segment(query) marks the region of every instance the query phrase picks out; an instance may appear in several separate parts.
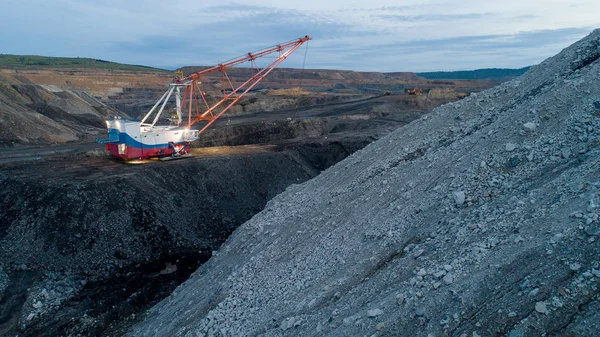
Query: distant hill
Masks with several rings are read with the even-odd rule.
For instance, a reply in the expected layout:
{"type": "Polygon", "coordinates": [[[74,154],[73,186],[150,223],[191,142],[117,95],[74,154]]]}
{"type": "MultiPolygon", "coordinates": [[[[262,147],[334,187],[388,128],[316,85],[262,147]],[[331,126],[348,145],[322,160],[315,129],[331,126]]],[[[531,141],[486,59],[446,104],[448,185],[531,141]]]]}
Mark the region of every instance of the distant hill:
{"type": "Polygon", "coordinates": [[[88,68],[105,69],[118,70],[141,71],[155,70],[162,71],[164,70],[145,66],[124,64],[96,59],[85,58],[52,57],[29,55],[22,55],[0,54],[0,68],[34,68],[38,69],[43,68],[88,68]]]}
{"type": "Polygon", "coordinates": [[[502,81],[519,76],[528,71],[531,67],[530,66],[518,69],[500,69],[498,68],[482,69],[467,71],[453,71],[447,72],[443,71],[433,72],[426,72],[416,73],[417,75],[425,78],[431,80],[445,79],[450,80],[497,80],[502,81]]]}

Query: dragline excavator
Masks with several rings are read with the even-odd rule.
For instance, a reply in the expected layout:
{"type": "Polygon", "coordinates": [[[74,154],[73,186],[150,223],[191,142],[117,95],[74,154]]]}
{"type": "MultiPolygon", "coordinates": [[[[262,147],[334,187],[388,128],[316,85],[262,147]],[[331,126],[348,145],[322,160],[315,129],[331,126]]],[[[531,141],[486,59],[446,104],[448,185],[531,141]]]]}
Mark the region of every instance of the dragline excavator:
{"type": "Polygon", "coordinates": [[[117,118],[106,121],[108,132],[108,139],[99,140],[114,157],[125,160],[155,157],[165,160],[185,157],[189,156],[190,142],[198,139],[199,135],[203,132],[227,111],[268,74],[304,43],[311,39],[308,35],[307,36],[255,52],[250,52],[243,56],[191,74],[185,77],[178,76],[168,85],[168,89],[144,117],[140,120],[129,120],[117,118]],[[224,89],[223,94],[216,103],[209,105],[207,95],[203,90],[201,79],[206,75],[221,72],[221,81],[224,89]],[[239,85],[234,85],[226,71],[231,68],[248,62],[252,69],[252,76],[239,85]],[[168,125],[158,125],[159,119],[165,108],[174,95],[175,101],[175,111],[168,125]],[[272,61],[261,69],[257,69],[255,61],[259,58],[273,54],[277,55],[272,61]],[[203,121],[203,125],[195,124],[203,121]]]}

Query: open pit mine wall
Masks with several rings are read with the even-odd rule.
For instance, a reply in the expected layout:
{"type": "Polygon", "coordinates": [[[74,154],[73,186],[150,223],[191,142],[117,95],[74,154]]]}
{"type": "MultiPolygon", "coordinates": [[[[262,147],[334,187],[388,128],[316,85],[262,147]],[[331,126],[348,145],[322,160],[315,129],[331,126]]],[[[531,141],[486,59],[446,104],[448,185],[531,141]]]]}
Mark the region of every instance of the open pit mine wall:
{"type": "Polygon", "coordinates": [[[599,336],[600,330],[600,29],[531,70],[522,77],[440,108],[362,149],[304,184],[293,186],[270,201],[263,211],[235,230],[217,254],[150,312],[145,321],[132,329],[130,336],[537,336],[599,336]]]}
{"type": "Polygon", "coordinates": [[[92,138],[101,132],[105,132],[106,127],[104,120],[110,116],[118,116],[125,117],[126,115],[102,103],[84,91],[62,89],[53,85],[37,85],[23,77],[0,69],[0,146],[54,144],[92,138]]]}
{"type": "Polygon", "coordinates": [[[317,152],[299,145],[295,148],[216,158],[195,158],[171,162],[156,162],[144,165],[118,164],[107,158],[75,158],[35,163],[13,164],[14,168],[0,171],[0,256],[5,271],[21,269],[81,274],[97,280],[106,277],[118,270],[137,263],[145,263],[201,250],[209,253],[220,245],[234,228],[262,209],[267,201],[291,184],[299,183],[315,176],[318,172],[367,144],[369,140],[365,139],[343,144],[319,145],[317,152]],[[72,170],[66,161],[73,160],[72,170]]]}

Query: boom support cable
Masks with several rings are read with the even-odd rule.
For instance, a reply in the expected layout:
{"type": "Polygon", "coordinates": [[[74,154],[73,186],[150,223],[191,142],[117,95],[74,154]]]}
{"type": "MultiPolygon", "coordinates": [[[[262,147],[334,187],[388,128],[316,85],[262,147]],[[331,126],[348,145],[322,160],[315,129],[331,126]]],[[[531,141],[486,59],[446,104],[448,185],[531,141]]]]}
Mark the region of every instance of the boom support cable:
{"type": "MultiPolygon", "coordinates": [[[[143,118],[142,125],[152,127],[156,124],[160,115],[165,108],[170,96],[176,87],[179,96],[179,88],[183,88],[183,98],[178,103],[178,113],[181,106],[183,112],[187,110],[187,130],[191,130],[191,126],[200,121],[209,121],[198,132],[195,137],[204,131],[252,89],[266,76],[303,44],[311,39],[308,35],[301,38],[283,43],[263,50],[248,53],[243,56],[193,73],[183,78],[178,77],[161,98],[143,118]],[[218,95],[213,97],[220,97],[216,103],[211,106],[207,100],[207,96],[200,86],[203,76],[220,72],[222,96],[218,95]],[[241,84],[236,86],[227,72],[228,69],[246,62],[250,63],[252,76],[241,84]],[[261,69],[257,68],[256,59],[275,53],[279,54],[269,64],[261,69]],[[145,122],[158,107],[158,112],[151,124],[145,122]]],[[[181,125],[183,116],[178,115],[177,127],[181,125]]],[[[306,61],[306,51],[303,63],[303,69],[306,61]]]]}

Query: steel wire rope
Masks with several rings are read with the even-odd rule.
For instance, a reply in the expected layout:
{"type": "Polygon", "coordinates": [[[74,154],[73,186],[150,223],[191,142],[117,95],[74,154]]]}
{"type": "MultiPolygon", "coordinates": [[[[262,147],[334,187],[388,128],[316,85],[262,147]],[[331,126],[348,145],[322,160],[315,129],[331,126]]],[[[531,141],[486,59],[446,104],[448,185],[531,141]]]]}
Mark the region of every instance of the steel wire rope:
{"type": "MultiPolygon", "coordinates": [[[[308,39],[306,42],[305,52],[302,67],[300,74],[300,81],[299,86],[301,90],[303,86],[303,77],[305,69],[305,65],[307,56],[309,41],[308,39]]],[[[292,116],[292,119],[295,119],[297,116],[297,110],[299,109],[295,109],[292,116]]]]}

